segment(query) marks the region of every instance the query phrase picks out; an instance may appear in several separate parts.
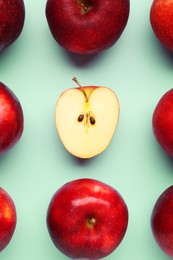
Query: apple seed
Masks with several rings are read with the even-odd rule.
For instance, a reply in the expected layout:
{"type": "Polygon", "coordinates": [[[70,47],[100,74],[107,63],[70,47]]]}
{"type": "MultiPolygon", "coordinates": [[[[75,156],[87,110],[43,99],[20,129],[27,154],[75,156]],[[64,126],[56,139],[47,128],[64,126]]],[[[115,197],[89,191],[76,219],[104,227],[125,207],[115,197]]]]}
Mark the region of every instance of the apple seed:
{"type": "Polygon", "coordinates": [[[94,117],[91,116],[90,118],[90,122],[93,126],[95,124],[95,120],[94,117]]]}
{"type": "Polygon", "coordinates": [[[79,114],[78,121],[78,122],[82,122],[84,118],[84,115],[82,113],[80,116],[79,114]]]}

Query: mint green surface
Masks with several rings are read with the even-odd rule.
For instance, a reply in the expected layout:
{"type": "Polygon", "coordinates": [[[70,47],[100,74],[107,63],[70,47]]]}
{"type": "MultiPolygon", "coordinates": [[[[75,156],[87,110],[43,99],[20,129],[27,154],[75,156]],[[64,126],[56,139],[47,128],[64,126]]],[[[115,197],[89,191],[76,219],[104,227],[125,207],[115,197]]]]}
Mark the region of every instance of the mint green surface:
{"type": "Polygon", "coordinates": [[[68,258],[60,253],[54,246],[48,235],[46,224],[46,214],[49,201],[56,190],[65,183],[74,179],[87,177],[97,179],[112,185],[120,192],[127,204],[129,211],[129,223],[126,235],[118,249],[105,259],[112,260],[151,260],[155,259],[160,260],[170,259],[157,246],[151,233],[150,224],[150,217],[152,209],[158,197],[173,181],[173,162],[161,149],[153,136],[151,121],[153,111],[160,97],[173,86],[173,56],[160,45],[153,34],[149,20],[149,13],[152,0],[131,0],[131,9],[128,23],[120,39],[112,48],[101,54],[92,56],[80,56],[69,54],[56,44],[50,33],[45,16],[45,0],[39,0],[35,1],[25,0],[26,18],[23,31],[20,37],[10,48],[0,55],[0,80],[11,88],[19,98],[23,108],[25,119],[25,128],[20,142],[7,154],[0,158],[0,186],[7,190],[15,202],[18,216],[16,231],[9,245],[0,255],[0,260],[53,260],[57,259],[64,260],[68,258]],[[66,89],[76,85],[72,80],[73,75],[77,77],[82,85],[102,85],[112,88],[117,94],[120,104],[120,118],[117,130],[108,149],[100,155],[90,160],[85,161],[76,159],[65,150],[56,132],[54,120],[54,110],[57,98],[66,89]]]}

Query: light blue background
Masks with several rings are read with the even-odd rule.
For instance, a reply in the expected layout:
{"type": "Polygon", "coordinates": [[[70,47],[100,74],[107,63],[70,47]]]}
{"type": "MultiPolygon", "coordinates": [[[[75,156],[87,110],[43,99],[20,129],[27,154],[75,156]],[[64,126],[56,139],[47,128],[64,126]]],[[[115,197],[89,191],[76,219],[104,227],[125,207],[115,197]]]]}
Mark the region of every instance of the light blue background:
{"type": "Polygon", "coordinates": [[[106,259],[115,260],[139,259],[144,260],[164,260],[169,259],[157,246],[152,236],[150,226],[150,215],[156,200],[163,190],[172,184],[173,161],[161,150],[153,135],[151,121],[153,111],[160,97],[173,86],[173,56],[160,45],[153,34],[149,20],[149,13],[152,0],[131,0],[131,8],[128,23],[120,39],[112,48],[101,54],[93,56],[80,56],[69,54],[57,45],[50,34],[45,16],[45,0],[39,0],[35,1],[25,0],[26,16],[24,28],[20,38],[7,50],[0,55],[0,80],[11,88],[17,95],[22,105],[25,117],[25,129],[21,139],[17,146],[4,156],[0,157],[0,184],[12,197],[16,205],[18,220],[16,230],[10,244],[0,255],[0,260],[24,260],[39,259],[43,260],[68,259],[54,247],[49,237],[46,226],[46,214],[49,201],[56,190],[65,183],[74,179],[86,177],[97,179],[112,185],[119,191],[126,201],[129,211],[129,224],[125,238],[117,249],[106,259]],[[71,79],[75,75],[82,85],[102,85],[112,88],[117,94],[120,104],[120,118],[117,130],[109,147],[105,152],[91,160],[85,161],[78,160],[71,156],[64,148],[56,132],[54,120],[54,111],[56,100],[65,89],[75,86],[71,79]]]}

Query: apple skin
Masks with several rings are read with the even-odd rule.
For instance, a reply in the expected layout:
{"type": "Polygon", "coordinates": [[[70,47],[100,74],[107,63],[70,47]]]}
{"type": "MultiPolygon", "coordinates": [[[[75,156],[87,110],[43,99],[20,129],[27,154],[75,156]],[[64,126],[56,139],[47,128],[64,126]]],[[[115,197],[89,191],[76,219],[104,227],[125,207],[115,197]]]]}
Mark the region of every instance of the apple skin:
{"type": "Polygon", "coordinates": [[[81,54],[93,54],[98,53],[106,49],[111,47],[118,40],[125,28],[128,20],[130,9],[130,5],[129,0],[116,0],[112,1],[100,0],[85,0],[87,1],[79,0],[65,0],[47,0],[46,9],[46,16],[49,27],[54,39],[58,42],[60,46],[71,52],[81,54]]]}
{"type": "Polygon", "coordinates": [[[2,51],[5,49],[17,40],[17,39],[21,33],[23,28],[25,17],[25,8],[23,0],[1,0],[0,3],[0,22],[1,20],[0,27],[0,51],[2,51]]]}
{"type": "Polygon", "coordinates": [[[10,196],[4,189],[0,187],[0,252],[5,249],[11,240],[14,233],[16,227],[17,217],[15,205],[11,197],[10,196]]]}
{"type": "Polygon", "coordinates": [[[154,111],[152,119],[153,132],[158,142],[163,149],[169,156],[173,157],[173,89],[171,89],[164,94],[159,101],[154,111]]]}
{"type": "Polygon", "coordinates": [[[150,22],[154,33],[161,44],[165,47],[171,51],[173,51],[173,33],[172,35],[173,27],[172,19],[173,15],[173,0],[154,0],[151,6],[150,13],[150,22]]]}
{"type": "Polygon", "coordinates": [[[114,251],[121,242],[125,234],[128,223],[128,209],[121,195],[112,187],[100,181],[92,179],[78,179],[67,183],[64,185],[55,193],[50,202],[47,213],[47,225],[50,236],[55,246],[65,255],[73,259],[85,258],[86,259],[99,259],[108,255],[114,251]]]}
{"type": "Polygon", "coordinates": [[[164,253],[168,255],[169,256],[173,257],[173,186],[170,186],[160,195],[156,202],[152,212],[151,219],[151,227],[153,234],[154,237],[158,245],[164,253]]]}
{"type": "Polygon", "coordinates": [[[1,82],[0,83],[0,155],[4,154],[17,144],[23,132],[24,124],[24,120],[23,111],[20,103],[18,99],[11,89],[5,85],[1,82]]]}

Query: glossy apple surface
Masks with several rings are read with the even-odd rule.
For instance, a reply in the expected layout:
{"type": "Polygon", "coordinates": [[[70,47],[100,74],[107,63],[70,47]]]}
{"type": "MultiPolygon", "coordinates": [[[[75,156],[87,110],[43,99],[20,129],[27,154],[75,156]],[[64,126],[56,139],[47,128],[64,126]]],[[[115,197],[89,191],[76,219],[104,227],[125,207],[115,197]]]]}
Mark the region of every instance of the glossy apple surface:
{"type": "Polygon", "coordinates": [[[23,112],[21,105],[18,99],[11,89],[5,85],[1,82],[0,83],[0,155],[4,154],[5,153],[17,144],[23,132],[24,119],[23,112]]]}
{"type": "Polygon", "coordinates": [[[89,0],[65,0],[48,0],[46,6],[46,15],[49,27],[54,39],[58,42],[60,46],[72,52],[80,54],[92,54],[100,52],[112,46],[117,41],[124,30],[128,21],[130,5],[129,0],[116,0],[112,1],[102,0],[97,0],[93,1],[89,0]]]}
{"type": "Polygon", "coordinates": [[[152,121],[153,131],[157,141],[163,149],[169,156],[173,157],[173,89],[171,89],[164,94],[159,101],[155,109],[153,114],[152,121]]]}
{"type": "Polygon", "coordinates": [[[118,99],[116,95],[111,89],[106,87],[90,86],[83,86],[85,87],[80,86],[76,88],[72,88],[68,89],[61,94],[56,104],[55,111],[55,119],[57,131],[61,140],[65,147],[70,153],[79,158],[87,159],[95,156],[99,154],[105,150],[108,146],[113,136],[117,126],[119,117],[119,104],[118,99]]]}
{"type": "Polygon", "coordinates": [[[6,248],[12,238],[13,235],[15,230],[17,218],[15,205],[11,197],[10,196],[4,189],[0,188],[0,252],[6,248]]]}
{"type": "Polygon", "coordinates": [[[78,179],[65,184],[55,193],[50,202],[47,213],[47,225],[50,236],[55,246],[63,253],[69,257],[74,259],[78,258],[97,259],[103,258],[113,252],[121,242],[126,232],[128,221],[128,209],[121,195],[112,187],[102,182],[91,179],[78,179]]]}
{"type": "Polygon", "coordinates": [[[156,202],[155,207],[154,205],[153,211],[151,217],[151,226],[154,237],[158,245],[163,251],[165,253],[171,257],[173,257],[173,186],[171,186],[165,190],[160,196],[156,202]]]}
{"type": "Polygon", "coordinates": [[[25,17],[25,9],[23,0],[1,0],[0,3],[0,51],[4,50],[6,48],[11,45],[14,41],[16,41],[19,36],[21,33],[23,28],[25,17]]]}
{"type": "Polygon", "coordinates": [[[152,28],[157,38],[161,44],[171,51],[173,51],[173,32],[172,34],[173,28],[172,18],[173,16],[173,0],[154,0],[151,7],[150,14],[150,20],[152,28]]]}

